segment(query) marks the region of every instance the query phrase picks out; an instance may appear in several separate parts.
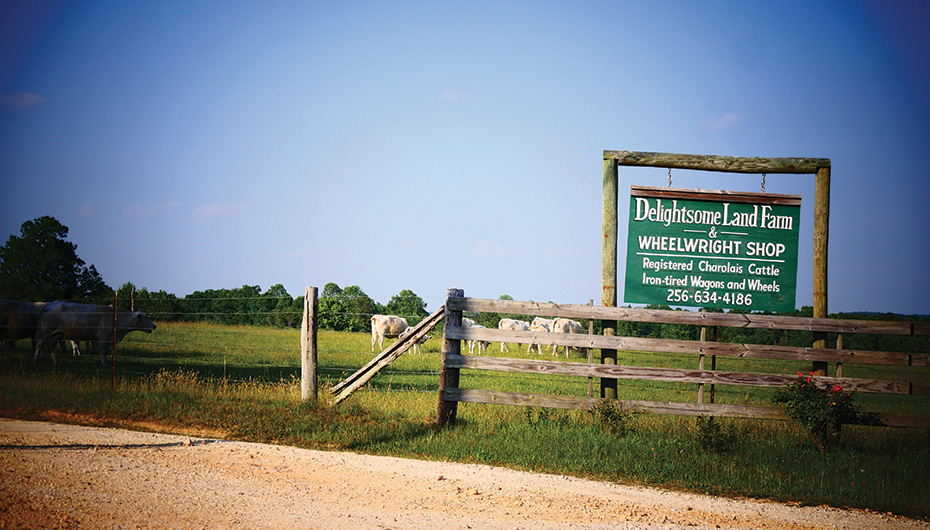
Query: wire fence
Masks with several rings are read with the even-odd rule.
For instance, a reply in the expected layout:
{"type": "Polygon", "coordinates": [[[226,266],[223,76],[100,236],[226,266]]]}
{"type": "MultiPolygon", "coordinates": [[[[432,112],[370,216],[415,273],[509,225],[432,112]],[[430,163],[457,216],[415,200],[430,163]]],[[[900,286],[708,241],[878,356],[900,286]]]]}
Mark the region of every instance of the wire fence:
{"type": "MultiPolygon", "coordinates": [[[[0,355],[0,369],[22,369],[109,377],[111,373],[128,378],[139,378],[165,371],[187,371],[196,373],[199,379],[229,383],[299,383],[301,364],[298,326],[303,315],[301,299],[300,307],[284,311],[270,311],[261,309],[172,311],[166,312],[153,311],[145,313],[157,324],[152,334],[138,333],[146,328],[127,326],[126,338],[118,344],[114,370],[110,351],[102,352],[88,341],[81,341],[78,354],[73,354],[67,343],[55,344],[55,350],[39,353],[37,361],[33,362],[35,343],[29,339],[5,340],[0,355]],[[298,323],[294,326],[252,325],[227,325],[209,320],[213,317],[239,316],[252,320],[257,316],[277,315],[286,314],[298,323]],[[174,317],[171,321],[160,318],[166,315],[174,317]],[[51,363],[51,353],[55,356],[56,363],[51,363]]],[[[336,382],[364,365],[372,356],[368,330],[336,334],[323,342],[318,369],[323,380],[336,382]]],[[[439,369],[437,360],[434,367],[392,367],[385,371],[385,376],[413,379],[409,384],[395,385],[392,390],[401,391],[406,387],[426,392],[425,386],[437,387],[439,369]]],[[[198,297],[196,301],[204,303],[267,303],[279,300],[274,297],[198,297]]],[[[90,313],[105,326],[111,326],[112,305],[90,313]]],[[[332,316],[361,318],[368,321],[376,312],[329,311],[332,316]]],[[[135,309],[145,312],[146,303],[138,303],[135,309]]],[[[11,311],[11,317],[22,317],[23,312],[11,311]]],[[[341,296],[342,300],[360,299],[363,297],[341,296]]],[[[423,315],[401,315],[413,320],[423,315]]],[[[425,353],[437,353],[435,348],[425,353]]],[[[0,338],[6,338],[1,329],[0,338]]]]}

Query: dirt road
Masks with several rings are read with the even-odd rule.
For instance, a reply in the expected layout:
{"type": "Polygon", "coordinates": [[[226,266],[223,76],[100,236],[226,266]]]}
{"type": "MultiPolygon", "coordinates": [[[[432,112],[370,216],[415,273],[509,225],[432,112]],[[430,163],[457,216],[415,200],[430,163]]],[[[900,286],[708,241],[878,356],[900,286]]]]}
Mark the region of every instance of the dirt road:
{"type": "Polygon", "coordinates": [[[526,473],[484,466],[419,461],[120,430],[0,419],[0,528],[169,529],[273,528],[278,529],[492,529],[715,529],[930,529],[930,524],[882,514],[813,507],[795,507],[760,501],[736,500],[595,482],[567,477],[526,473]]]}

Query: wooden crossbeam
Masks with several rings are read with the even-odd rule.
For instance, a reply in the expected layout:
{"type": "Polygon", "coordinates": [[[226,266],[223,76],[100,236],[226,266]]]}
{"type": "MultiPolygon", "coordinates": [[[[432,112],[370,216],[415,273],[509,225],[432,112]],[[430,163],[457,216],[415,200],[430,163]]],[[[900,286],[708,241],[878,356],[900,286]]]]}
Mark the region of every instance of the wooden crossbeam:
{"type": "Polygon", "coordinates": [[[390,364],[420,340],[443,319],[445,309],[444,305],[415,326],[410,334],[397,340],[387,348],[378,354],[364,366],[331,389],[331,393],[336,395],[334,402],[338,404],[364,385],[383,369],[390,364]]]}

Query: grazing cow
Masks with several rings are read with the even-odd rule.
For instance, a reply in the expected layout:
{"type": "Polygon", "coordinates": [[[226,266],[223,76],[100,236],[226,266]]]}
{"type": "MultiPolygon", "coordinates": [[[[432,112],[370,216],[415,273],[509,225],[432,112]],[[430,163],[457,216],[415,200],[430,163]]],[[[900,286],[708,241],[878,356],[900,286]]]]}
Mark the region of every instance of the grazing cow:
{"type": "MultiPolygon", "coordinates": [[[[488,341],[468,340],[467,343],[467,351],[472,355],[477,345],[478,354],[485,352],[487,347],[490,343],[488,341]]],[[[472,319],[465,317],[463,320],[463,327],[470,327],[486,329],[484,326],[478,324],[472,319]]]]}
{"type": "Polygon", "coordinates": [[[19,354],[15,342],[21,339],[32,339],[35,348],[35,340],[38,329],[40,311],[44,304],[40,302],[34,303],[0,299],[0,355],[5,348],[19,354]]]}
{"type": "MultiPolygon", "coordinates": [[[[549,325],[545,323],[533,322],[530,326],[529,331],[534,332],[541,332],[548,333],[552,331],[549,325]]],[[[527,353],[531,352],[533,347],[536,346],[539,355],[543,354],[542,353],[542,345],[530,343],[527,348],[527,353]]]]}
{"type": "MultiPolygon", "coordinates": [[[[552,326],[555,319],[548,319],[540,317],[535,317],[531,323],[531,330],[535,331],[539,331],[552,332],[552,326]],[[537,328],[533,329],[534,325],[537,328]]],[[[537,345],[540,355],[542,351],[541,346],[537,345]]],[[[546,349],[553,347],[547,344],[546,349]]],[[[529,353],[530,349],[529,347],[527,351],[529,353]]]]}
{"type": "MultiPolygon", "coordinates": [[[[551,331],[554,333],[565,333],[584,334],[585,332],[583,327],[579,322],[565,318],[555,318],[552,323],[551,331]]],[[[553,352],[553,356],[558,356],[558,347],[556,347],[553,352]]],[[[566,346],[565,351],[566,359],[569,355],[568,351],[570,348],[566,346]]],[[[578,348],[570,347],[574,350],[578,348]]]]}
{"type": "MultiPolygon", "coordinates": [[[[530,327],[530,323],[524,321],[506,318],[502,318],[498,324],[498,329],[502,330],[517,331],[529,331],[530,327]]],[[[509,349],[503,340],[500,344],[501,352],[508,351],[509,353],[509,349]]]]}
{"type": "Polygon", "coordinates": [[[101,355],[101,364],[106,364],[106,353],[112,345],[114,337],[117,344],[130,332],[135,331],[151,332],[157,327],[144,312],[117,310],[115,322],[112,306],[71,303],[55,301],[44,305],[40,314],[39,330],[36,336],[37,341],[33,360],[36,362],[41,352],[48,351],[52,359],[53,363],[57,364],[54,353],[55,347],[60,345],[61,341],[66,340],[75,342],[90,341],[92,353],[95,349],[101,355]]]}
{"type": "MultiPolygon", "coordinates": [[[[422,353],[421,345],[431,338],[429,335],[425,335],[417,341],[410,347],[414,354],[422,353]]],[[[398,340],[402,339],[409,335],[413,333],[413,327],[409,327],[398,336],[398,340]]]]}
{"type": "Polygon", "coordinates": [[[380,350],[383,350],[383,342],[384,338],[396,338],[409,327],[405,318],[391,315],[373,315],[371,318],[371,332],[372,336],[371,343],[371,349],[374,350],[374,346],[377,341],[380,350]]]}

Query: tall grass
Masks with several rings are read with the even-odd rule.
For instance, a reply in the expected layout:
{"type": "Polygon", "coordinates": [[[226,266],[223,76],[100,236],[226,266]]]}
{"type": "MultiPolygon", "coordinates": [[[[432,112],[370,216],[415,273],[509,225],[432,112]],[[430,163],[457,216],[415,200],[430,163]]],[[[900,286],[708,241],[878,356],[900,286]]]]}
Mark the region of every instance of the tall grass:
{"type": "MultiPolygon", "coordinates": [[[[841,447],[823,454],[793,422],[675,417],[663,416],[460,404],[458,425],[438,430],[433,427],[438,399],[439,339],[426,342],[423,355],[404,355],[342,405],[299,402],[299,335],[295,331],[185,323],[161,323],[154,334],[131,334],[120,344],[115,392],[111,387],[110,370],[90,355],[60,357],[56,368],[45,358],[33,367],[30,357],[5,354],[0,364],[0,415],[29,419],[46,419],[291,445],[301,447],[497,465],[519,469],[665,487],[721,495],[742,495],[813,504],[859,507],[922,517],[930,517],[928,430],[847,427],[841,447]]],[[[322,392],[371,359],[368,335],[322,331],[318,340],[322,392]]],[[[583,395],[587,389],[587,379],[463,372],[462,386],[528,392],[583,395]]],[[[620,381],[621,398],[693,401],[695,385],[620,381]]],[[[717,387],[715,401],[769,405],[769,393],[763,390],[717,387]]],[[[618,363],[694,368],[695,358],[627,353],[618,363]]],[[[919,396],[882,396],[864,408],[909,409],[926,414],[930,408],[919,396]]],[[[748,360],[718,360],[718,369],[763,371],[748,360]]],[[[525,352],[511,346],[511,356],[526,356],[525,352]]],[[[488,355],[501,355],[493,344],[488,355]]],[[[907,377],[927,377],[918,371],[907,377]]]]}

